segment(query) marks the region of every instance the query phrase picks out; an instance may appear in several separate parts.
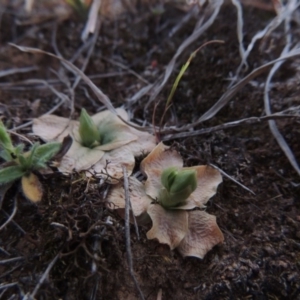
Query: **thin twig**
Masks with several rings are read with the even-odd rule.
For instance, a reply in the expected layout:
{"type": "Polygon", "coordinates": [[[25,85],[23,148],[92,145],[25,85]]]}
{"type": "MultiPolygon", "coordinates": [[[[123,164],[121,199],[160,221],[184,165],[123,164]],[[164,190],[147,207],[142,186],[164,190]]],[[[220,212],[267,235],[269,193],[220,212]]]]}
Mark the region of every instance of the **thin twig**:
{"type": "Polygon", "coordinates": [[[134,215],[131,203],[131,200],[130,203],[130,209],[132,216],[132,217],[134,224],[137,237],[138,240],[140,240],[140,237],[138,227],[137,221],[135,215],[134,215]]]}
{"type": "MultiPolygon", "coordinates": [[[[8,82],[0,83],[1,90],[2,89],[26,90],[31,89],[41,89],[48,88],[43,85],[38,84],[34,85],[32,82],[28,82],[28,79],[23,81],[8,82]]],[[[88,75],[88,78],[92,80],[93,79],[98,79],[114,77],[123,76],[130,74],[129,72],[109,72],[111,73],[100,74],[88,75]]],[[[55,79],[50,79],[46,82],[50,85],[60,85],[64,84],[61,80],[55,79]]],[[[78,76],[69,78],[69,81],[75,81],[77,77],[78,76]]]]}
{"type": "Polygon", "coordinates": [[[98,299],[97,293],[99,286],[99,281],[100,281],[98,277],[100,277],[96,275],[95,279],[94,280],[94,284],[92,286],[92,290],[91,294],[89,298],[89,300],[94,300],[98,299]]]}
{"type": "MultiPolygon", "coordinates": [[[[51,114],[57,110],[60,106],[64,104],[65,100],[66,99],[62,99],[59,103],[52,108],[43,115],[46,115],[51,114]]],[[[14,133],[12,132],[23,128],[24,128],[33,124],[33,121],[30,121],[15,127],[11,129],[11,133],[14,133]]],[[[55,102],[59,99],[57,98],[53,101],[55,102]]]]}
{"type": "MultiPolygon", "coordinates": [[[[50,89],[61,101],[55,106],[47,112],[44,114],[50,114],[54,112],[56,110],[66,101],[71,101],[68,96],[62,93],[57,91],[54,87],[50,85],[47,81],[39,79],[30,79],[25,82],[29,84],[34,83],[42,84],[50,89]]],[[[20,129],[31,125],[33,122],[32,120],[21,125],[15,127],[10,130],[15,131],[20,129]]],[[[12,131],[11,133],[13,133],[12,131]]],[[[16,134],[15,132],[14,134],[16,134]]]]}
{"type": "Polygon", "coordinates": [[[93,38],[91,38],[80,46],[70,59],[69,61],[73,63],[75,62],[86,49],[88,49],[93,41],[93,38]]]}
{"type": "Polygon", "coordinates": [[[199,10],[198,6],[195,6],[185,14],[184,15],[182,19],[177,21],[174,27],[170,30],[168,34],[168,38],[171,39],[186,23],[190,21],[192,17],[193,17],[197,14],[199,10]]]}
{"type": "Polygon", "coordinates": [[[132,253],[131,253],[130,232],[130,222],[129,224],[130,218],[129,214],[130,210],[130,203],[129,186],[126,167],[122,166],[123,172],[124,181],[125,201],[125,233],[126,245],[127,263],[128,261],[129,272],[134,282],[135,286],[139,293],[141,299],[145,299],[141,289],[135,276],[133,268],[132,253]]]}
{"type": "Polygon", "coordinates": [[[112,226],[108,223],[98,220],[99,221],[97,221],[92,225],[90,227],[86,232],[83,232],[79,234],[79,237],[83,238],[84,237],[88,236],[91,232],[91,231],[95,229],[96,226],[100,225],[104,225],[110,227],[112,226]]]}
{"type": "Polygon", "coordinates": [[[208,164],[211,166],[216,169],[223,175],[237,184],[246,190],[254,195],[256,194],[250,189],[235,179],[231,176],[229,175],[224,171],[218,167],[212,164],[208,164]]]}
{"type": "MultiPolygon", "coordinates": [[[[100,18],[97,20],[95,32],[92,38],[92,42],[90,43],[90,47],[88,51],[87,55],[81,69],[82,72],[85,72],[87,66],[90,60],[91,56],[94,51],[95,46],[98,39],[98,37],[100,30],[101,25],[100,18]]],[[[79,75],[77,75],[77,77],[75,81],[72,86],[72,87],[73,92],[81,80],[81,76],[79,75]]]]}
{"type": "Polygon", "coordinates": [[[16,286],[17,284],[18,286],[18,282],[14,282],[12,283],[4,284],[0,284],[0,290],[16,286]]]}
{"type": "Polygon", "coordinates": [[[16,74],[21,73],[25,73],[38,70],[38,68],[36,67],[26,67],[22,68],[14,68],[6,70],[0,71],[0,78],[3,77],[16,74]]]}
{"type": "MultiPolygon", "coordinates": [[[[21,261],[20,263],[16,265],[17,266],[11,268],[6,272],[1,273],[0,278],[1,280],[1,278],[5,278],[6,277],[12,273],[16,270],[20,268],[21,267],[23,267],[23,263],[21,261]]],[[[0,299],[2,299],[1,296],[0,299]]]]}
{"type": "Polygon", "coordinates": [[[152,84],[147,80],[143,78],[143,77],[133,70],[131,69],[127,66],[121,63],[108,58],[102,57],[103,60],[108,62],[121,68],[127,71],[131,74],[138,78],[139,80],[149,85],[152,84]]]}
{"type": "MultiPolygon", "coordinates": [[[[242,125],[249,125],[253,124],[260,123],[263,121],[278,119],[295,118],[300,118],[300,115],[288,115],[277,113],[272,115],[261,117],[251,117],[231,122],[226,123],[212,127],[200,129],[199,130],[189,131],[177,133],[166,135],[162,137],[162,141],[166,141],[181,138],[196,136],[204,134],[208,134],[214,132],[231,128],[242,125]]],[[[171,129],[166,129],[166,131],[171,129]]],[[[176,130],[177,132],[177,129],[173,129],[176,130]]]]}
{"type": "MultiPolygon", "coordinates": [[[[13,220],[11,220],[11,224],[12,224],[18,228],[21,232],[22,234],[26,235],[26,231],[17,223],[13,220]]],[[[1,211],[8,217],[9,217],[9,215],[6,211],[2,209],[1,211]]]]}
{"type": "Polygon", "coordinates": [[[26,259],[23,257],[14,257],[16,258],[12,258],[4,260],[0,260],[0,265],[8,264],[16,261],[22,260],[26,259]]]}
{"type": "Polygon", "coordinates": [[[23,135],[17,133],[12,130],[7,130],[8,133],[18,136],[19,138],[27,142],[31,145],[33,145],[32,141],[28,139],[28,138],[23,135]]]}
{"type": "Polygon", "coordinates": [[[14,201],[14,208],[12,213],[4,224],[1,225],[0,230],[0,231],[4,228],[5,228],[7,224],[11,222],[15,215],[17,211],[17,201],[15,196],[14,201]]]}
{"type": "Polygon", "coordinates": [[[4,249],[5,248],[0,247],[0,252],[3,252],[5,255],[10,256],[11,254],[4,249]]]}
{"type": "Polygon", "coordinates": [[[40,288],[41,286],[48,276],[52,268],[56,262],[59,257],[60,253],[58,253],[51,262],[48,266],[44,273],[40,279],[34,290],[29,296],[28,300],[34,299],[36,294],[40,288]]]}

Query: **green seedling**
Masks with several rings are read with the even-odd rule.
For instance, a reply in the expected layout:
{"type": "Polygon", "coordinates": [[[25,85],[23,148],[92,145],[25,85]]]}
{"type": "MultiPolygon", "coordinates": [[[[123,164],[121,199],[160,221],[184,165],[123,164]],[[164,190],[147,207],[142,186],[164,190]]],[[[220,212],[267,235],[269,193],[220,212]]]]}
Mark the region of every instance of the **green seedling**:
{"type": "Polygon", "coordinates": [[[34,144],[28,152],[23,152],[24,144],[20,144],[15,147],[12,143],[10,136],[2,122],[0,120],[0,156],[5,162],[0,170],[0,185],[8,184],[16,180],[21,178],[21,184],[24,195],[32,202],[37,202],[41,200],[42,196],[42,188],[37,176],[32,172],[47,168],[47,163],[58,153],[61,148],[61,143],[55,142],[41,145],[38,143],[34,144]]]}
{"type": "Polygon", "coordinates": [[[168,208],[173,208],[184,205],[186,200],[197,187],[197,177],[196,170],[190,170],[192,169],[187,170],[183,169],[180,170],[176,167],[169,167],[162,172],[161,178],[162,188],[159,195],[158,201],[163,207],[168,208]]]}
{"type": "Polygon", "coordinates": [[[91,117],[88,114],[84,108],[81,111],[81,113],[79,121],[79,132],[81,139],[82,145],[88,148],[93,148],[101,144],[101,138],[100,133],[95,123],[91,117]]]}

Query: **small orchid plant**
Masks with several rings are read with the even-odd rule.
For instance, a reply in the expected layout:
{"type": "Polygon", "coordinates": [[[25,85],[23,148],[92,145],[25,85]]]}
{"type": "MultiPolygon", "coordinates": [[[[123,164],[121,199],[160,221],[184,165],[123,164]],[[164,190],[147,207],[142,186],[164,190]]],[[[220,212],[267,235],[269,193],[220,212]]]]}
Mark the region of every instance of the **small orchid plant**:
{"type": "Polygon", "coordinates": [[[18,179],[21,178],[21,184],[24,195],[32,202],[37,202],[41,200],[43,194],[41,184],[37,176],[33,172],[47,167],[46,163],[56,155],[61,150],[61,143],[55,142],[42,145],[35,143],[28,152],[23,152],[24,144],[20,144],[15,147],[13,145],[9,134],[1,121],[0,122],[0,150],[0,157],[6,162],[0,166],[0,185],[4,185],[9,184],[18,179]]]}
{"type": "MultiPolygon", "coordinates": [[[[161,243],[169,245],[172,250],[176,248],[184,256],[193,256],[201,258],[215,245],[223,242],[224,237],[216,222],[216,217],[196,208],[204,208],[208,200],[216,193],[217,187],[222,181],[220,172],[209,166],[183,167],[183,161],[179,154],[162,143],[160,143],[153,150],[141,163],[141,170],[148,177],[144,184],[133,177],[129,178],[131,203],[133,212],[138,220],[144,220],[149,216],[152,222],[152,227],[147,234],[147,239],[156,239],[161,243]]],[[[112,207],[122,210],[125,206],[123,186],[119,184],[112,189],[108,201],[112,203],[112,207]]]]}
{"type": "MultiPolygon", "coordinates": [[[[74,170],[79,171],[87,171],[87,175],[103,173],[105,169],[107,175],[107,179],[114,183],[123,176],[122,166],[125,166],[129,174],[131,174],[135,164],[135,157],[145,153],[149,153],[156,145],[154,136],[146,132],[143,132],[129,126],[118,117],[109,111],[104,111],[90,117],[84,108],[82,109],[79,121],[71,120],[53,115],[45,115],[34,120],[33,127],[33,133],[46,141],[62,141],[65,136],[70,135],[73,139],[73,144],[58,166],[59,170],[64,173],[70,173],[74,170]]],[[[116,109],[117,113],[126,121],[128,120],[128,115],[124,109],[116,109]]]]}

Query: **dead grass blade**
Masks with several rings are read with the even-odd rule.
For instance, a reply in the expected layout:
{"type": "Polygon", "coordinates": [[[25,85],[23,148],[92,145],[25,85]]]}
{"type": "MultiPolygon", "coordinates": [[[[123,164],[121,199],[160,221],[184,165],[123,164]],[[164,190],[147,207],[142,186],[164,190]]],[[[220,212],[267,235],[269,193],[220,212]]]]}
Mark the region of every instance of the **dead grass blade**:
{"type": "MultiPolygon", "coordinates": [[[[10,221],[12,225],[13,225],[17,228],[18,228],[19,231],[24,235],[26,235],[26,231],[17,223],[13,220],[10,221]]],[[[9,214],[5,211],[2,209],[1,211],[7,216],[5,217],[9,217],[9,214]]],[[[1,279],[2,274],[0,277],[1,279]]]]}
{"type": "MultiPolygon", "coordinates": [[[[204,14],[197,23],[193,32],[180,46],[175,54],[167,66],[164,75],[160,78],[154,83],[144,87],[134,95],[132,97],[129,101],[130,103],[138,101],[140,99],[149,92],[151,92],[151,95],[145,107],[146,110],[148,107],[156,98],[167,82],[173,71],[178,58],[183,52],[186,48],[201,36],[213,23],[215,19],[219,12],[220,8],[225,0],[211,0],[207,6],[204,14]]],[[[199,8],[194,6],[193,11],[199,8]]],[[[194,12],[189,15],[192,16],[194,12]]]]}
{"type": "Polygon", "coordinates": [[[193,16],[197,14],[197,10],[195,9],[191,9],[190,11],[186,13],[182,19],[171,29],[169,33],[168,38],[172,38],[190,19],[193,16]]]}
{"type": "Polygon", "coordinates": [[[0,265],[8,264],[16,261],[24,260],[26,258],[24,257],[19,256],[21,257],[16,257],[4,260],[0,260],[0,265]]]}
{"type": "Polygon", "coordinates": [[[231,176],[229,175],[224,171],[218,167],[212,164],[209,164],[209,165],[218,170],[221,174],[229,179],[238,185],[241,186],[241,187],[254,195],[256,195],[253,191],[235,179],[231,176]]]}
{"type": "MultiPolygon", "coordinates": [[[[16,90],[23,91],[35,89],[43,89],[48,88],[44,85],[31,83],[26,80],[22,80],[24,81],[6,82],[1,82],[0,84],[0,88],[3,89],[12,90],[10,89],[16,90]]],[[[88,76],[91,80],[94,79],[104,78],[117,77],[124,76],[130,74],[130,72],[109,72],[111,73],[99,74],[90,75],[88,76]]],[[[64,85],[64,84],[61,80],[57,79],[51,79],[47,80],[48,85],[53,85],[57,86],[64,85]]],[[[71,82],[75,81],[77,77],[73,77],[69,78],[70,83],[71,82]]]]}
{"type": "Polygon", "coordinates": [[[280,61],[284,61],[295,57],[300,55],[300,47],[299,47],[292,50],[286,54],[282,56],[277,59],[263,65],[259,67],[254,70],[235,85],[228,89],[214,105],[206,112],[195,122],[191,124],[184,126],[185,130],[193,127],[205,121],[210,119],[216,115],[238,92],[250,81],[259,75],[265,72],[270,69],[270,67],[280,61]]]}
{"type": "Polygon", "coordinates": [[[96,28],[97,19],[101,17],[100,16],[99,13],[101,4],[101,0],[94,0],[89,10],[89,13],[87,22],[81,36],[82,41],[86,41],[87,38],[90,33],[94,33],[96,28]]]}
{"type": "MultiPolygon", "coordinates": [[[[272,133],[280,147],[299,176],[300,174],[300,169],[298,165],[297,161],[292,151],[288,145],[284,138],[278,129],[275,120],[268,120],[269,126],[272,133]]],[[[269,94],[270,89],[270,84],[273,77],[276,72],[282,65],[283,61],[279,61],[274,65],[270,71],[265,84],[264,95],[264,103],[266,115],[271,115],[271,108],[269,94]]],[[[283,50],[281,56],[286,54],[290,47],[292,38],[290,34],[290,19],[285,22],[286,43],[286,47],[283,50]]],[[[293,2],[295,1],[290,1],[293,2]]]]}
{"type": "Polygon", "coordinates": [[[236,7],[237,11],[237,35],[239,43],[239,50],[241,57],[243,63],[245,56],[245,49],[243,43],[243,15],[241,3],[240,4],[239,0],[231,0],[234,6],[236,7]]]}
{"type": "MultiPolygon", "coordinates": [[[[19,282],[14,282],[10,283],[0,283],[0,291],[2,291],[0,295],[1,299],[5,299],[2,297],[6,291],[7,290],[10,288],[14,288],[17,287],[19,291],[19,299],[23,299],[22,298],[24,295],[24,293],[22,289],[19,284],[19,282]]],[[[15,294],[13,294],[13,297],[17,295],[15,294]]],[[[8,298],[11,299],[12,299],[12,297],[8,298]]]]}
{"type": "MultiPolygon", "coordinates": [[[[244,65],[247,66],[247,59],[249,56],[257,41],[269,35],[277,28],[288,18],[292,15],[293,11],[299,7],[300,3],[296,4],[294,0],[290,1],[289,0],[289,4],[285,6],[280,6],[281,9],[278,7],[277,11],[278,15],[262,30],[258,32],[254,35],[245,52],[243,53],[242,60],[236,72],[235,78],[232,82],[229,87],[231,87],[235,82],[238,78],[241,71],[244,65]]],[[[238,0],[231,0],[236,2],[238,0]]]]}
{"type": "Polygon", "coordinates": [[[134,124],[125,120],[120,116],[118,114],[107,95],[106,95],[91,81],[89,77],[85,75],[82,71],[69,61],[63,58],[49,52],[48,52],[35,48],[19,46],[11,43],[9,45],[18,49],[23,52],[28,52],[28,53],[48,55],[48,56],[53,57],[61,61],[64,66],[69,70],[82,79],[92,90],[97,97],[100,102],[110,111],[116,115],[125,123],[130,126],[139,130],[144,131],[152,132],[152,128],[150,127],[145,127],[134,124]]]}
{"type": "Polygon", "coordinates": [[[154,86],[154,84],[150,84],[148,85],[143,87],[135,94],[129,99],[126,101],[131,105],[138,101],[145,95],[149,93],[154,86]]]}
{"type": "Polygon", "coordinates": [[[47,55],[51,57],[53,57],[59,60],[64,64],[66,68],[76,75],[81,77],[82,80],[90,87],[97,97],[100,102],[109,110],[113,113],[117,115],[117,113],[110,100],[107,95],[104,94],[87,76],[78,68],[73,64],[65,59],[49,52],[48,52],[35,48],[19,46],[14,44],[9,44],[23,52],[26,52],[36,54],[40,54],[47,55]]]}
{"type": "Polygon", "coordinates": [[[298,165],[297,161],[292,151],[288,145],[284,138],[278,129],[276,124],[274,120],[270,120],[269,122],[269,126],[272,133],[280,147],[285,154],[291,164],[299,176],[300,174],[300,169],[298,165]]]}
{"type": "Polygon", "coordinates": [[[38,70],[38,68],[34,66],[30,67],[18,68],[7,69],[9,70],[4,70],[0,71],[0,78],[3,77],[16,74],[21,73],[25,73],[38,70]]]}
{"type": "Polygon", "coordinates": [[[150,98],[146,104],[145,109],[147,109],[150,104],[154,101],[163,88],[167,82],[173,71],[178,57],[182,54],[184,50],[201,36],[214,22],[216,18],[223,3],[223,0],[214,0],[210,1],[206,9],[207,13],[200,19],[196,25],[193,33],[182,43],[169,63],[166,68],[164,76],[161,82],[157,82],[154,86],[150,98]],[[204,20],[208,14],[209,17],[205,23],[204,20]]]}

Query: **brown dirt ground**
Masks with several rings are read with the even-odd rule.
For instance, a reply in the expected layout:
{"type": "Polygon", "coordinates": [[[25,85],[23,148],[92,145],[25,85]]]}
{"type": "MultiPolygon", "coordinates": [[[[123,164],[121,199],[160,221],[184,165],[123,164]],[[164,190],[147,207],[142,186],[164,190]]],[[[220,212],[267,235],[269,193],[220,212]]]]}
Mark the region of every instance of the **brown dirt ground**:
{"type": "MultiPolygon", "coordinates": [[[[146,299],[156,299],[160,288],[164,299],[300,299],[300,189],[299,178],[273,137],[266,122],[251,124],[200,136],[174,140],[187,165],[213,163],[254,191],[253,195],[226,178],[214,198],[208,202],[207,212],[217,216],[217,221],[225,236],[224,244],[217,246],[202,260],[194,258],[183,258],[176,252],[146,238],[147,228],[139,227],[141,239],[137,239],[134,228],[130,228],[134,271],[146,299]]],[[[58,253],[61,253],[36,295],[36,299],[138,299],[138,295],[128,271],[124,232],[124,221],[105,207],[105,196],[110,186],[94,182],[87,187],[87,183],[78,173],[69,178],[55,172],[50,175],[39,175],[44,187],[44,198],[39,205],[30,204],[20,193],[18,183],[6,194],[0,214],[1,225],[13,209],[13,200],[17,196],[18,208],[16,216],[0,233],[0,299],[26,299],[25,295],[33,291],[48,266],[58,253]],[[3,284],[15,283],[12,287],[1,289],[3,284]],[[2,262],[15,257],[22,258],[13,262],[2,262]],[[109,219],[111,224],[104,223],[109,219]]],[[[193,18],[169,39],[168,34],[186,13],[168,4],[162,16],[152,13],[146,5],[138,8],[138,14],[128,14],[113,22],[103,22],[96,45],[85,73],[89,75],[115,73],[108,78],[94,78],[93,82],[108,95],[115,107],[124,104],[133,113],[135,121],[144,120],[151,124],[153,105],[145,112],[146,98],[130,106],[125,100],[145,84],[107,59],[122,63],[152,82],[157,78],[183,40],[191,33],[196,22],[193,18]]],[[[23,53],[9,46],[9,42],[53,52],[54,39],[62,56],[69,60],[82,44],[80,37],[84,24],[75,14],[60,22],[52,18],[20,26],[20,8],[11,6],[1,7],[0,70],[33,66],[38,69],[22,74],[15,74],[1,78],[0,91],[0,117],[9,128],[20,125],[44,113],[57,104],[57,97],[41,84],[27,85],[21,82],[27,78],[48,80],[60,92],[68,94],[68,87],[58,79],[56,71],[60,70],[60,76],[75,77],[67,71],[63,74],[57,61],[48,57],[23,53]]],[[[196,56],[183,78],[175,95],[172,114],[167,115],[168,124],[183,125],[196,119],[215,103],[226,89],[229,77],[238,67],[240,59],[236,34],[236,10],[228,3],[222,9],[213,26],[202,35],[196,43],[192,44],[180,59],[180,64],[159,97],[166,99],[181,65],[186,61],[190,53],[206,41],[220,39],[226,41],[224,45],[216,44],[208,46],[196,56]]],[[[263,84],[267,75],[261,75],[239,92],[228,105],[213,118],[197,128],[208,127],[251,116],[261,116],[263,112],[263,84]]],[[[295,59],[284,64],[273,80],[274,84],[271,94],[273,111],[280,111],[299,104],[299,60],[295,59]]],[[[249,59],[249,70],[277,57],[285,43],[282,25],[265,40],[258,43],[249,59]]],[[[244,10],[245,44],[276,15],[272,12],[248,6],[244,10]]],[[[75,119],[83,106],[92,114],[98,111],[102,105],[82,82],[75,91],[75,119]]],[[[296,156],[300,158],[299,120],[284,119],[276,123],[296,156]]],[[[66,117],[70,116],[70,102],[58,109],[55,113],[66,117]]],[[[33,140],[30,126],[17,131],[33,140]]],[[[299,24],[295,23],[292,28],[295,39],[300,37],[299,24]]],[[[74,63],[80,67],[87,53],[82,52],[74,63]]],[[[156,119],[162,114],[163,105],[159,105],[156,119]]],[[[13,141],[19,142],[18,136],[13,141]]]]}

